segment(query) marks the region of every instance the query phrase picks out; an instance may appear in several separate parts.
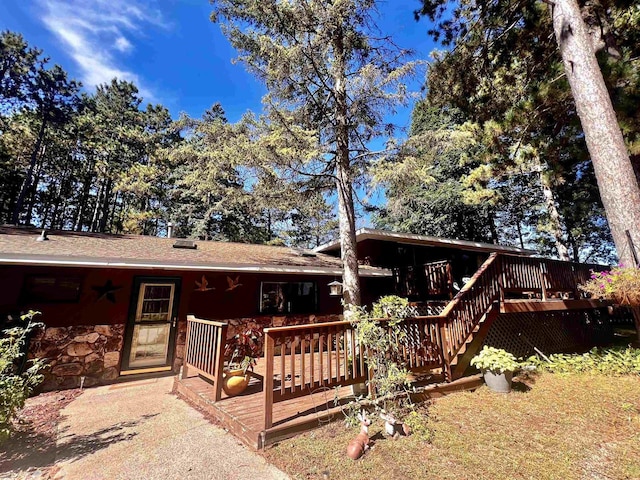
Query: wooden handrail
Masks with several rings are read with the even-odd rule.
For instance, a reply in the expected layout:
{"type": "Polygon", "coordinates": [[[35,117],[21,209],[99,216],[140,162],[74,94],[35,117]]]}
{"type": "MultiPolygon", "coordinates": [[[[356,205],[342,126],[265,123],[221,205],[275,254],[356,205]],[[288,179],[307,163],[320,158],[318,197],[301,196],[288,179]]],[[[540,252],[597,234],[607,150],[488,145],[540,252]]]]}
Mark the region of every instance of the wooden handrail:
{"type": "Polygon", "coordinates": [[[341,320],[343,321],[326,322],[310,324],[293,325],[277,327],[272,327],[264,328],[263,332],[272,334],[287,333],[300,331],[307,330],[311,330],[315,329],[319,326],[325,327],[330,326],[332,327],[335,326],[352,325],[352,322],[341,320]]]}
{"type": "Polygon", "coordinates": [[[485,261],[472,277],[454,297],[440,314],[441,317],[449,317],[450,313],[461,300],[464,296],[466,292],[470,291],[475,285],[475,284],[480,277],[498,257],[498,254],[494,252],[490,254],[489,258],[485,261]]]}

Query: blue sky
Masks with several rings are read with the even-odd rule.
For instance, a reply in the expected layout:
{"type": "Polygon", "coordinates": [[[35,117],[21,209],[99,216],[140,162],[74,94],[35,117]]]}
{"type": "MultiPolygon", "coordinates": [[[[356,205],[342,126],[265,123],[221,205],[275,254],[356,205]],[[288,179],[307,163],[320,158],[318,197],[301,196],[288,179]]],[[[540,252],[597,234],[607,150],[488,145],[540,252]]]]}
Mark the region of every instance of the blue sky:
{"type": "MultiPolygon", "coordinates": [[[[134,81],[147,101],[161,103],[168,107],[175,118],[182,111],[197,117],[216,101],[221,102],[230,120],[235,122],[247,110],[260,111],[264,87],[246,72],[243,64],[232,64],[235,53],[216,25],[209,21],[210,5],[206,0],[4,0],[0,4],[0,28],[21,32],[29,43],[43,49],[53,62],[61,65],[91,91],[96,84],[107,82],[115,76],[134,81]]],[[[401,46],[415,50],[417,58],[426,58],[434,46],[426,34],[427,22],[415,23],[412,12],[419,5],[417,0],[380,1],[381,18],[379,24],[383,33],[392,35],[401,46]]],[[[391,120],[402,128],[408,125],[411,107],[400,110],[391,120]]],[[[417,78],[409,87],[418,91],[424,78],[417,78]]]]}

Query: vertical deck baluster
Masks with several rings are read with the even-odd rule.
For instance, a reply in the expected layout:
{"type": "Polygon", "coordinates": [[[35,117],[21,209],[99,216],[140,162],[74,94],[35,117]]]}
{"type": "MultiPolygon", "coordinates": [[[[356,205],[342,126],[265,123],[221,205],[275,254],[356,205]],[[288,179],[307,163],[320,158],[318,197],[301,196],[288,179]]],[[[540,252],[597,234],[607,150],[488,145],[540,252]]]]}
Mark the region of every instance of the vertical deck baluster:
{"type": "Polygon", "coordinates": [[[301,366],[300,373],[301,379],[300,384],[302,389],[305,389],[306,381],[306,339],[304,333],[300,338],[300,350],[301,366]]]}
{"type": "Polygon", "coordinates": [[[341,377],[340,358],[340,333],[337,327],[335,329],[335,350],[336,372],[336,382],[340,382],[339,381],[341,377]]]}
{"type": "Polygon", "coordinates": [[[344,368],[344,377],[346,381],[349,377],[348,357],[349,353],[348,344],[347,332],[346,328],[344,329],[343,330],[343,346],[344,368]]]}
{"type": "Polygon", "coordinates": [[[352,378],[358,378],[359,374],[358,373],[358,357],[356,349],[355,334],[355,330],[350,327],[351,352],[352,358],[352,378]]]}
{"type": "Polygon", "coordinates": [[[316,366],[314,360],[314,353],[316,340],[315,333],[311,334],[310,343],[310,380],[311,390],[315,389],[316,385],[315,384],[315,368],[316,366]]]}
{"type": "Polygon", "coordinates": [[[332,366],[333,361],[332,348],[333,350],[332,331],[330,328],[327,331],[327,355],[328,377],[328,383],[331,384],[333,383],[333,364],[332,366]]]}
{"type": "Polygon", "coordinates": [[[291,392],[294,392],[296,388],[295,373],[295,360],[296,354],[297,336],[293,334],[291,341],[290,369],[291,381],[291,392]]]}
{"type": "Polygon", "coordinates": [[[286,388],[286,384],[285,386],[286,380],[285,362],[286,350],[286,337],[280,336],[280,375],[281,379],[280,386],[281,395],[284,395],[286,388]]]}
{"type": "Polygon", "coordinates": [[[205,353],[205,371],[211,374],[213,373],[212,356],[212,352],[215,347],[213,335],[216,331],[209,325],[207,325],[206,328],[207,333],[206,337],[207,339],[205,353]]]}
{"type": "Polygon", "coordinates": [[[318,381],[320,386],[325,385],[324,364],[324,349],[323,345],[325,341],[326,330],[324,329],[320,331],[318,339],[318,350],[319,372],[319,376],[318,381]]]}

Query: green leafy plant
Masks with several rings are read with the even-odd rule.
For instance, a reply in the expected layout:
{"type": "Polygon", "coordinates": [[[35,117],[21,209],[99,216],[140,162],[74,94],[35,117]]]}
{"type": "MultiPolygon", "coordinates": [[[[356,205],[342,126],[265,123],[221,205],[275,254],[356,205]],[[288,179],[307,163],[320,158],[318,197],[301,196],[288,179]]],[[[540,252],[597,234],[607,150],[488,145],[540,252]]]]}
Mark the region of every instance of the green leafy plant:
{"type": "Polygon", "coordinates": [[[483,371],[489,371],[495,373],[514,372],[520,367],[520,363],[517,360],[514,355],[502,349],[498,349],[493,347],[484,346],[480,353],[471,360],[471,365],[483,371]]]}
{"type": "Polygon", "coordinates": [[[548,356],[548,361],[537,356],[530,357],[528,361],[539,369],[555,373],[568,374],[582,373],[614,376],[629,375],[640,375],[640,349],[628,347],[624,348],[617,347],[601,349],[595,348],[584,354],[553,354],[548,356]]]}
{"type": "Polygon", "coordinates": [[[3,331],[0,340],[0,441],[7,439],[11,432],[11,422],[18,410],[22,408],[26,400],[35,387],[40,384],[43,379],[42,371],[46,364],[44,359],[25,360],[27,342],[31,332],[44,326],[42,323],[34,322],[33,318],[41,312],[31,311],[21,317],[21,321],[26,322],[26,326],[17,326],[3,331]]]}
{"type": "Polygon", "coordinates": [[[409,374],[400,355],[400,347],[406,339],[406,332],[400,328],[400,324],[404,319],[404,313],[408,305],[408,301],[399,297],[387,296],[373,304],[370,314],[365,307],[348,306],[345,317],[354,323],[358,343],[364,346],[367,353],[367,361],[369,368],[373,370],[373,377],[369,380],[380,397],[391,396],[396,393],[405,390],[409,385],[409,374]]]}
{"type": "Polygon", "coordinates": [[[594,298],[601,298],[611,300],[619,304],[631,306],[635,307],[640,306],[640,269],[632,267],[625,267],[621,265],[610,270],[611,271],[597,272],[593,272],[590,280],[579,287],[594,298]]]}
{"type": "Polygon", "coordinates": [[[371,314],[372,318],[384,318],[396,321],[402,320],[406,317],[406,313],[409,303],[407,299],[392,295],[381,297],[378,301],[373,304],[371,314]]]}
{"type": "Polygon", "coordinates": [[[409,411],[409,413],[404,416],[403,420],[404,424],[410,428],[411,434],[423,441],[430,442],[433,440],[434,432],[430,427],[429,418],[425,408],[420,411],[414,410],[409,411]]]}

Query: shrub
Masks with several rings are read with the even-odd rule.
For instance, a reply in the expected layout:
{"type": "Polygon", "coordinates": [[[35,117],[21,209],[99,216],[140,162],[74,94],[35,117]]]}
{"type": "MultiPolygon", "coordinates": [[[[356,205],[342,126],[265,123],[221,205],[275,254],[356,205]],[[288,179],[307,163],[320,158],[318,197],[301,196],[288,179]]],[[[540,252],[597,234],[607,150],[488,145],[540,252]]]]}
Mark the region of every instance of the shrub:
{"type": "Polygon", "coordinates": [[[425,408],[420,411],[412,410],[404,417],[403,422],[411,429],[411,434],[415,436],[420,440],[427,442],[432,442],[434,433],[429,424],[429,418],[425,408]]]}
{"type": "Polygon", "coordinates": [[[536,356],[530,358],[529,362],[535,365],[539,369],[557,373],[569,374],[578,373],[598,374],[614,376],[629,375],[640,375],[640,349],[615,347],[617,348],[611,348],[601,349],[595,348],[588,352],[583,354],[553,354],[548,357],[550,362],[536,356]]]}
{"type": "Polygon", "coordinates": [[[25,361],[27,342],[29,336],[34,329],[42,327],[42,323],[33,322],[33,318],[40,312],[29,311],[26,315],[21,316],[21,321],[26,322],[26,326],[18,326],[4,331],[0,341],[0,441],[4,440],[11,434],[11,422],[17,411],[23,407],[26,400],[32,391],[43,379],[41,372],[45,365],[44,359],[38,359],[25,361]]]}
{"type": "Polygon", "coordinates": [[[373,369],[374,374],[371,381],[378,394],[383,397],[405,390],[409,384],[409,374],[401,359],[399,346],[403,344],[407,334],[398,326],[403,321],[408,301],[399,297],[387,296],[374,303],[370,314],[365,308],[349,305],[345,313],[346,318],[355,323],[355,329],[358,342],[366,348],[368,366],[373,369]]]}
{"type": "Polygon", "coordinates": [[[501,374],[508,371],[513,372],[521,366],[514,356],[514,355],[502,349],[498,349],[493,347],[484,346],[480,353],[471,360],[470,364],[481,370],[485,370],[501,374]]]}
{"type": "Polygon", "coordinates": [[[591,280],[579,287],[594,298],[602,298],[610,300],[622,305],[635,306],[640,306],[640,269],[629,267],[618,266],[613,268],[609,271],[599,272],[593,272],[591,276],[591,280]]]}

